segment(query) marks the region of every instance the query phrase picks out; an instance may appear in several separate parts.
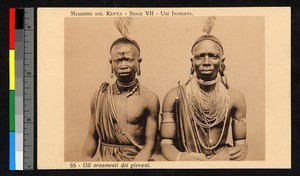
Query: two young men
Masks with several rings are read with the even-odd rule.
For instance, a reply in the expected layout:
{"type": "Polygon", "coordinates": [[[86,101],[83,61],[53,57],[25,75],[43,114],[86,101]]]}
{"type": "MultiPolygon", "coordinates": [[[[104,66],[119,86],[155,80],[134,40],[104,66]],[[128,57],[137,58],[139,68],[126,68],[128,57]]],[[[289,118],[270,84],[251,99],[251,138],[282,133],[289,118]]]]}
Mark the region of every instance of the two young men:
{"type": "MultiPolygon", "coordinates": [[[[246,103],[242,93],[228,85],[225,74],[224,51],[220,41],[210,34],[199,37],[191,48],[192,58],[190,59],[192,64],[190,80],[184,85],[180,85],[167,93],[164,100],[162,110],[162,119],[160,132],[162,155],[168,160],[174,161],[230,160],[243,160],[247,155],[246,132],[246,103]]],[[[100,161],[130,161],[135,160],[148,161],[153,153],[157,136],[158,127],[159,101],[156,94],[139,84],[135,74],[140,74],[140,49],[136,41],[125,38],[118,38],[112,45],[110,49],[111,58],[110,60],[112,72],[117,78],[114,84],[103,83],[99,90],[94,94],[91,105],[91,115],[88,135],[84,144],[83,156],[90,158],[94,156],[99,145],[100,161]]]]}

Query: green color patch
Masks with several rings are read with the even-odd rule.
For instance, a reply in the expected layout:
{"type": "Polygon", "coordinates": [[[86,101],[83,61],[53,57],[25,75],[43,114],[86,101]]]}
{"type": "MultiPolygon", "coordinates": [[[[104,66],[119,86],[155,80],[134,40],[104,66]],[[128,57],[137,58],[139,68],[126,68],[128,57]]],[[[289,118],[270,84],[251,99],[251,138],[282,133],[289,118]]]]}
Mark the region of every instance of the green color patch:
{"type": "Polygon", "coordinates": [[[15,131],[15,91],[9,91],[9,130],[10,132],[15,131]]]}

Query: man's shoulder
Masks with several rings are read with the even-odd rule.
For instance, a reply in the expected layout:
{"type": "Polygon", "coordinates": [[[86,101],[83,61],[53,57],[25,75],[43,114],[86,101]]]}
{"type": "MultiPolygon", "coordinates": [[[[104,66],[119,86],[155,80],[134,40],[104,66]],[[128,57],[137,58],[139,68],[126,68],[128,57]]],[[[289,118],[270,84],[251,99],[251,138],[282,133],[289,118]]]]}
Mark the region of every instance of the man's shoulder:
{"type": "Polygon", "coordinates": [[[145,87],[146,86],[140,85],[141,93],[141,95],[145,97],[146,99],[150,99],[150,100],[154,99],[158,99],[158,98],[157,94],[145,87]]]}
{"type": "Polygon", "coordinates": [[[97,96],[102,93],[108,90],[109,84],[110,83],[104,82],[100,84],[99,88],[94,91],[92,98],[93,99],[91,100],[96,99],[97,96]]]}
{"type": "Polygon", "coordinates": [[[140,84],[141,92],[142,90],[141,94],[146,102],[146,103],[148,107],[148,108],[153,109],[157,107],[159,107],[159,99],[157,95],[156,93],[155,95],[155,93],[151,91],[147,88],[141,85],[140,84]]]}
{"type": "Polygon", "coordinates": [[[165,96],[164,100],[164,104],[173,104],[175,100],[175,99],[180,97],[180,91],[181,93],[180,89],[185,89],[186,86],[184,85],[181,86],[180,84],[179,86],[175,87],[168,91],[166,95],[165,96]]]}
{"type": "Polygon", "coordinates": [[[107,89],[109,85],[110,84],[106,82],[102,82],[104,83],[101,83],[99,90],[102,92],[104,92],[106,89],[107,91],[107,89]]]}
{"type": "Polygon", "coordinates": [[[242,92],[234,88],[230,87],[228,90],[231,101],[233,101],[234,105],[235,103],[244,102],[245,100],[245,98],[242,92]]]}
{"type": "Polygon", "coordinates": [[[244,97],[243,93],[240,91],[232,87],[231,86],[228,90],[230,96],[233,97],[239,98],[240,97],[244,97]]]}
{"type": "Polygon", "coordinates": [[[186,85],[180,85],[178,86],[173,88],[167,92],[166,97],[174,98],[179,97],[179,93],[181,88],[185,89],[186,85]]]}

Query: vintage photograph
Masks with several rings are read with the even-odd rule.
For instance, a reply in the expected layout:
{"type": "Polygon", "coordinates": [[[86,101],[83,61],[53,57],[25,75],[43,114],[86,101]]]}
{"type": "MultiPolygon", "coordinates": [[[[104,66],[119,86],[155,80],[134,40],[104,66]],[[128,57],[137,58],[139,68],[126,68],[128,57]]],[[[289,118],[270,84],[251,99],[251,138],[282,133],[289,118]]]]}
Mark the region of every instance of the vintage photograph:
{"type": "MultiPolygon", "coordinates": [[[[171,168],[175,167],[186,168],[221,168],[225,161],[228,167],[248,168],[269,167],[274,160],[268,154],[271,150],[276,132],[269,133],[270,126],[284,126],[289,124],[279,124],[274,120],[278,114],[272,117],[269,94],[272,83],[268,70],[276,66],[271,64],[270,55],[269,40],[274,34],[269,33],[269,18],[262,14],[252,15],[211,12],[202,14],[200,9],[113,9],[66,9],[54,11],[61,17],[57,25],[61,25],[59,32],[54,30],[58,42],[42,31],[38,31],[41,58],[49,58],[39,62],[39,80],[52,73],[51,79],[56,86],[57,92],[51,90],[40,81],[39,94],[51,93],[47,99],[40,97],[41,106],[38,112],[46,117],[50,110],[59,107],[50,115],[57,120],[51,123],[50,116],[40,121],[38,125],[40,155],[38,157],[41,168],[114,168],[113,164],[118,168],[133,163],[144,163],[146,168],[171,168]],[[46,162],[59,157],[60,164],[46,162]],[[51,126],[57,131],[49,133],[45,130],[51,126]],[[53,142],[44,140],[51,134],[53,142]],[[46,152],[54,151],[52,156],[45,156],[46,152]],[[59,55],[54,56],[51,49],[58,51],[59,55]],[[48,144],[53,145],[52,150],[46,148],[48,144]],[[110,163],[102,167],[101,163],[110,163]],[[206,164],[200,166],[197,162],[206,164]]],[[[45,23],[46,15],[51,13],[50,9],[39,9],[41,27],[45,23]]],[[[286,137],[290,138],[288,133],[283,133],[286,137]]],[[[289,153],[291,149],[282,149],[289,153]]],[[[55,22],[54,18],[47,22],[55,22]]],[[[290,121],[290,117],[282,117],[290,121]]]]}
{"type": "Polygon", "coordinates": [[[264,130],[265,119],[264,110],[265,106],[264,41],[264,17],[240,17],[201,16],[195,17],[136,18],[132,17],[102,18],[65,18],[65,161],[80,160],[80,157],[95,158],[101,161],[134,161],[164,160],[168,161],[215,160],[264,160],[265,140],[264,130]]]}

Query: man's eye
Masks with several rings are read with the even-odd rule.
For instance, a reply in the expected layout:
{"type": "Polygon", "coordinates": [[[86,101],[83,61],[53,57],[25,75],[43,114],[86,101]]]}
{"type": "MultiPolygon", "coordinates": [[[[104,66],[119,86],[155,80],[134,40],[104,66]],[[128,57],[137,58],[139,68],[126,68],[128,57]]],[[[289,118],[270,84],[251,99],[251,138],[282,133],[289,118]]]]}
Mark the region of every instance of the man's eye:
{"type": "Polygon", "coordinates": [[[215,58],[213,59],[219,58],[217,54],[210,53],[208,54],[209,58],[215,58]]]}
{"type": "Polygon", "coordinates": [[[130,59],[127,61],[131,62],[134,62],[135,59],[130,59]]]}
{"type": "Polygon", "coordinates": [[[200,55],[196,55],[194,58],[199,60],[200,59],[204,58],[205,56],[205,54],[198,54],[200,55]]]}
{"type": "Polygon", "coordinates": [[[201,55],[197,55],[196,57],[195,55],[195,59],[200,60],[204,58],[206,56],[201,55]]]}
{"type": "Polygon", "coordinates": [[[118,60],[114,60],[114,64],[115,63],[117,64],[121,62],[118,60]]]}

